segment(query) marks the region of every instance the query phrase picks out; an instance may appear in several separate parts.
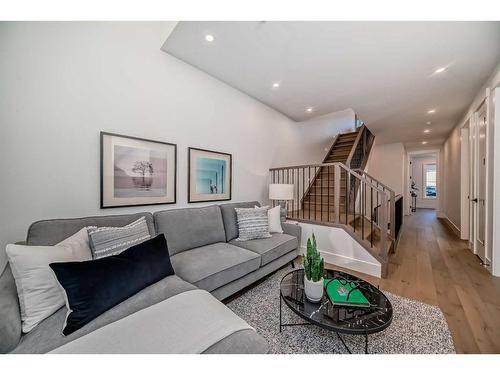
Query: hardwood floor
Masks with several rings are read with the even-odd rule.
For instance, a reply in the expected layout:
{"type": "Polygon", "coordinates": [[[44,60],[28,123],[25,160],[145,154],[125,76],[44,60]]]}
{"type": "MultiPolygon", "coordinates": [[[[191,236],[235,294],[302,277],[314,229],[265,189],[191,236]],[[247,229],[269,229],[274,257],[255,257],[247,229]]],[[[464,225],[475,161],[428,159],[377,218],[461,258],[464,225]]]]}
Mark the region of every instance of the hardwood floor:
{"type": "Polygon", "coordinates": [[[391,256],[387,279],[382,279],[360,274],[364,278],[383,289],[396,294],[440,307],[446,318],[452,334],[457,353],[500,353],[500,278],[494,277],[480,264],[479,260],[467,247],[467,242],[459,239],[444,223],[437,219],[433,210],[418,210],[414,215],[405,217],[404,229],[396,254],[391,256]]]}

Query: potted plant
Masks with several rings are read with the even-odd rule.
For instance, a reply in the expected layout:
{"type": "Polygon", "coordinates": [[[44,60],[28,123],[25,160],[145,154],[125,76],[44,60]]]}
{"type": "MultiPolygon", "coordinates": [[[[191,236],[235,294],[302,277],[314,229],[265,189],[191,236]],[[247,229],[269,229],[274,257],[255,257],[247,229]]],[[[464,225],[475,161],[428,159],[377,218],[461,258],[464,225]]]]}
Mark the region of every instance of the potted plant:
{"type": "Polygon", "coordinates": [[[307,299],[312,302],[319,302],[323,296],[323,283],[324,265],[324,261],[317,249],[317,245],[315,237],[313,232],[312,238],[307,239],[307,252],[304,261],[304,288],[307,299]]]}

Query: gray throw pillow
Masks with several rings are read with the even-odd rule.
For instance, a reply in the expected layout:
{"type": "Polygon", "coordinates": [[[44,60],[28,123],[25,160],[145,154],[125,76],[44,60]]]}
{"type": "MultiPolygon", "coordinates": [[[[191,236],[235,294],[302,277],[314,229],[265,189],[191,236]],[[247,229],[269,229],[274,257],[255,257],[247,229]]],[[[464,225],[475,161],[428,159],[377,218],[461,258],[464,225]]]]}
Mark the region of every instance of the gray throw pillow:
{"type": "Polygon", "coordinates": [[[119,254],[130,247],[143,242],[151,238],[145,217],[141,217],[141,218],[123,227],[102,227],[92,228],[88,230],[89,240],[92,253],[93,259],[97,259],[119,254]]]}
{"type": "Polygon", "coordinates": [[[270,238],[267,208],[235,208],[237,216],[237,220],[239,235],[236,241],[243,241],[255,239],[270,238]]]}

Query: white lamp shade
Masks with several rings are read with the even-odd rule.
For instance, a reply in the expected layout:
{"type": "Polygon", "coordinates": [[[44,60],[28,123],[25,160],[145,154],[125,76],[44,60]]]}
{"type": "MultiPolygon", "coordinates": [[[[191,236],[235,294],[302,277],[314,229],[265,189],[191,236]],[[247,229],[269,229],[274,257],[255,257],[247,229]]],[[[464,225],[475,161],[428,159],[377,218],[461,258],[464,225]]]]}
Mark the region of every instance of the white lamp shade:
{"type": "Polygon", "coordinates": [[[293,198],[294,186],[293,184],[270,184],[269,187],[269,199],[272,200],[292,200],[293,198]]]}

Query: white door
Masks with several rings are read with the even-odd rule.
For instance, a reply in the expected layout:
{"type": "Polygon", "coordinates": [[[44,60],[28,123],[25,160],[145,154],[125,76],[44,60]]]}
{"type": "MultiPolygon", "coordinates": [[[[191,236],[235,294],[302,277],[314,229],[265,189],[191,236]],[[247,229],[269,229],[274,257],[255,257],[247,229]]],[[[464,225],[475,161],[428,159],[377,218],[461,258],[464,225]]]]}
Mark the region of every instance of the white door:
{"type": "Polygon", "coordinates": [[[478,110],[476,119],[477,127],[476,132],[477,136],[476,169],[477,173],[476,192],[475,196],[473,200],[475,206],[476,216],[476,254],[480,257],[483,262],[486,262],[485,244],[486,232],[486,187],[487,183],[486,178],[486,155],[487,133],[486,120],[487,122],[486,102],[478,110]]]}
{"type": "Polygon", "coordinates": [[[470,163],[469,128],[469,120],[467,125],[461,129],[461,174],[460,172],[461,179],[460,183],[461,193],[461,224],[460,231],[461,239],[466,240],[470,240],[470,167],[470,163]]]}

